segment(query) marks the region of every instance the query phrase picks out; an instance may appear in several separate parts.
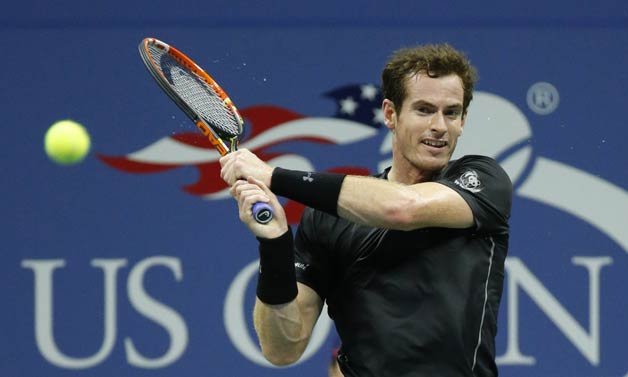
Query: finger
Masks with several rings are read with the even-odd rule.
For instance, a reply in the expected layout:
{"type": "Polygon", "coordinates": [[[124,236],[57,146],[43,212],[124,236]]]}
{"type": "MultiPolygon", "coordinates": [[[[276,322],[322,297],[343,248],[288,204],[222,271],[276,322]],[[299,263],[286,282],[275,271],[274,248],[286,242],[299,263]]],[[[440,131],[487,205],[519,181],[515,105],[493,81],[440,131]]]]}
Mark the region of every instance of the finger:
{"type": "Polygon", "coordinates": [[[242,180],[237,180],[232,187],[233,190],[238,194],[245,190],[256,190],[260,192],[264,192],[261,187],[255,184],[247,182],[248,181],[242,180]]]}
{"type": "Polygon", "coordinates": [[[256,193],[252,193],[249,195],[245,195],[241,196],[238,202],[239,212],[241,217],[246,216],[245,220],[249,220],[252,215],[252,208],[256,203],[261,202],[268,202],[268,197],[261,191],[257,191],[256,193]]]}
{"type": "Polygon", "coordinates": [[[221,167],[228,163],[232,159],[233,155],[233,153],[229,153],[219,158],[219,162],[221,166],[221,167]]]}
{"type": "Polygon", "coordinates": [[[237,199],[239,195],[239,193],[238,188],[243,185],[245,184],[249,184],[245,181],[241,180],[237,180],[230,188],[229,191],[232,197],[236,198],[237,199]]]}
{"type": "Polygon", "coordinates": [[[278,199],[274,193],[266,186],[264,182],[253,177],[249,177],[246,181],[257,186],[268,196],[270,205],[274,208],[277,209],[282,208],[281,204],[280,204],[278,199]]]}
{"type": "Polygon", "coordinates": [[[242,181],[237,181],[235,185],[231,189],[233,195],[237,200],[244,199],[254,195],[257,195],[261,197],[263,202],[268,202],[269,200],[268,194],[262,190],[259,186],[242,181]]]}
{"type": "Polygon", "coordinates": [[[246,200],[251,197],[261,198],[258,200],[264,202],[269,202],[270,200],[267,194],[256,186],[250,187],[242,187],[238,189],[238,200],[243,199],[241,200],[246,200]]]}
{"type": "Polygon", "coordinates": [[[246,155],[240,150],[229,153],[229,158],[225,160],[224,159],[223,168],[221,171],[221,177],[225,180],[230,184],[234,182],[239,179],[244,179],[245,175],[250,164],[248,162],[247,164],[246,155]]]}
{"type": "Polygon", "coordinates": [[[228,184],[231,185],[235,183],[235,179],[233,179],[233,160],[230,159],[226,160],[222,160],[221,158],[221,168],[220,175],[223,180],[228,184]]]}
{"type": "Polygon", "coordinates": [[[259,180],[252,176],[247,177],[247,181],[248,183],[256,185],[260,187],[266,194],[270,194],[274,195],[272,192],[266,185],[263,181],[259,180]]]}
{"type": "Polygon", "coordinates": [[[247,210],[247,212],[250,212],[253,205],[259,202],[263,202],[266,203],[270,200],[269,199],[265,194],[260,191],[256,193],[252,193],[249,195],[244,196],[241,198],[241,202],[242,208],[247,210]]]}

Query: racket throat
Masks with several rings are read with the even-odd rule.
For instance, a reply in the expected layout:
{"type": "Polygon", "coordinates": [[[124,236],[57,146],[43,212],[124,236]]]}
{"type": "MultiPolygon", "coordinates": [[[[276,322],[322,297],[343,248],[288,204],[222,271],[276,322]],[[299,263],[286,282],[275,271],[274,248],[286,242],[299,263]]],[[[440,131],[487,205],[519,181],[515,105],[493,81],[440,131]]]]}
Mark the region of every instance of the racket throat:
{"type": "Polygon", "coordinates": [[[237,137],[235,138],[230,139],[229,152],[233,152],[237,150],[238,148],[239,143],[239,139],[237,137]]]}
{"type": "MultiPolygon", "coordinates": [[[[197,128],[205,135],[213,146],[217,149],[219,153],[223,156],[232,151],[234,141],[232,140],[228,147],[211,129],[206,123],[201,120],[197,120],[196,123],[197,128]]],[[[237,143],[237,139],[235,142],[237,143]]]]}

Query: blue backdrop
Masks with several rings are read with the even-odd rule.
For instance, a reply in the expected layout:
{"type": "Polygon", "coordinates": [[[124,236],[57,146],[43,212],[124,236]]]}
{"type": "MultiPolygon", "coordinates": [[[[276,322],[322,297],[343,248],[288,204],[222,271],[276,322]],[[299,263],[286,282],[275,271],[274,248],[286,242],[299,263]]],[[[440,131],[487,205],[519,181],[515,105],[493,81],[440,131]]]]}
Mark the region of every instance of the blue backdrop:
{"type": "MultiPolygon", "coordinates": [[[[216,168],[216,153],[196,137],[194,126],[158,88],[143,66],[136,49],[142,37],[155,36],[186,52],[219,80],[245,115],[249,128],[243,143],[273,163],[286,166],[365,173],[378,171],[390,157],[390,141],[376,118],[377,88],[381,67],[392,50],[417,43],[448,42],[467,53],[481,74],[459,153],[483,153],[496,157],[515,181],[511,243],[497,338],[498,363],[503,376],[626,376],[628,327],[628,174],[625,141],[628,135],[625,111],[628,95],[628,6],[623,1],[578,1],[497,3],[318,1],[314,4],[293,2],[204,1],[186,6],[163,2],[84,2],[73,0],[42,2],[29,0],[5,5],[0,20],[2,46],[0,98],[4,134],[0,139],[2,259],[0,266],[0,328],[0,376],[124,375],[129,376],[322,376],[337,340],[325,312],[304,361],[292,367],[276,369],[261,361],[251,323],[257,243],[238,222],[235,203],[226,196],[216,168]],[[42,150],[46,128],[59,119],[72,119],[84,124],[92,136],[92,150],[84,162],[67,168],[53,164],[42,150]]],[[[300,206],[285,202],[292,220],[299,218],[300,206]]]]}

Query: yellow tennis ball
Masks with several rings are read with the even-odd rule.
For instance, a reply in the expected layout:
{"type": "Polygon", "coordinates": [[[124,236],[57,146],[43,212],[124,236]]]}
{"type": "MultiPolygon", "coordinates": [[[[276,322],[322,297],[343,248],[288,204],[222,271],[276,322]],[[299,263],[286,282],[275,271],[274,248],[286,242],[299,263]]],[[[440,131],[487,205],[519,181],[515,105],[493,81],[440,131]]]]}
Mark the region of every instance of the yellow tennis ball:
{"type": "Polygon", "coordinates": [[[47,131],[44,138],[44,145],[46,154],[55,162],[64,165],[68,165],[77,163],[83,160],[89,152],[91,142],[89,134],[82,125],[72,120],[61,120],[53,124],[47,131]]]}

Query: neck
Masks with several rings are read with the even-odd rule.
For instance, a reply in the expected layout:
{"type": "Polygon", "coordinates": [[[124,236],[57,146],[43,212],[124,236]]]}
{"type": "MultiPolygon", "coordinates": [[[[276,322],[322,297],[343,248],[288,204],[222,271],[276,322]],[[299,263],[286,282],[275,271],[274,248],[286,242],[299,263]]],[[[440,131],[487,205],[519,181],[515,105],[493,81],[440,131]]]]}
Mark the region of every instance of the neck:
{"type": "Polygon", "coordinates": [[[433,172],[423,172],[416,170],[405,174],[401,173],[393,166],[390,170],[387,178],[389,181],[403,184],[408,185],[425,182],[431,181],[432,175],[433,177],[433,172]]]}
{"type": "Polygon", "coordinates": [[[399,161],[393,158],[392,166],[388,174],[388,180],[390,181],[408,185],[431,181],[436,172],[421,170],[412,165],[406,160],[399,161]]]}
{"type": "Polygon", "coordinates": [[[392,166],[388,174],[387,179],[390,181],[406,185],[411,185],[419,183],[428,182],[432,181],[434,178],[446,166],[442,166],[436,169],[426,169],[425,167],[421,168],[414,164],[404,157],[403,153],[398,148],[393,137],[392,148],[392,166]]]}

